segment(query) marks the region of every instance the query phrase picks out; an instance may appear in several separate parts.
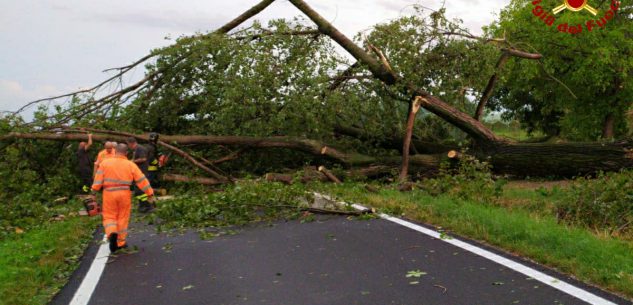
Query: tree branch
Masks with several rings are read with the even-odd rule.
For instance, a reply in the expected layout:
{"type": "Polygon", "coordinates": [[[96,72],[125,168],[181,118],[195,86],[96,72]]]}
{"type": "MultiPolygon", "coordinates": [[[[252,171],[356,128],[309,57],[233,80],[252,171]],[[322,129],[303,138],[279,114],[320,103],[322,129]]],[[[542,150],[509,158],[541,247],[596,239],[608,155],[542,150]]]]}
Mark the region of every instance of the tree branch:
{"type": "Polygon", "coordinates": [[[318,27],[320,31],[334,40],[359,61],[368,66],[373,75],[388,85],[393,85],[397,83],[403,83],[410,92],[426,99],[422,106],[465,132],[478,141],[487,142],[501,142],[504,140],[497,136],[485,126],[468,115],[449,105],[419,88],[397,77],[395,73],[392,73],[370,55],[351,41],[331,24],[310,7],[302,0],[288,0],[295,6],[310,18],[318,27]]]}
{"type": "Polygon", "coordinates": [[[493,90],[498,79],[498,76],[502,68],[510,57],[510,54],[506,52],[503,52],[498,61],[495,67],[495,72],[491,77],[483,93],[477,106],[476,111],[473,117],[474,119],[479,121],[483,113],[485,106],[492,95],[493,90]]]}

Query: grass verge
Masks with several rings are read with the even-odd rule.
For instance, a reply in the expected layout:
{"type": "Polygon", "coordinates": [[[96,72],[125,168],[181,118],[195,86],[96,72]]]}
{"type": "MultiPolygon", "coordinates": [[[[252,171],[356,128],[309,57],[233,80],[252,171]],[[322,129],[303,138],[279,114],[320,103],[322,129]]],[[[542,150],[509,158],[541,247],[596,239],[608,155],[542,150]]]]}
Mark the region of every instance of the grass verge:
{"type": "MultiPolygon", "coordinates": [[[[633,243],[608,237],[600,237],[585,229],[559,224],[554,216],[518,207],[509,208],[500,206],[481,204],[449,197],[445,195],[434,197],[420,191],[404,193],[390,189],[383,189],[376,193],[368,193],[361,184],[330,185],[322,184],[313,186],[317,190],[331,194],[347,201],[368,205],[388,214],[404,216],[411,219],[435,225],[467,237],[482,241],[557,269],[562,272],[570,274],[581,280],[633,298],[633,243]]],[[[522,197],[515,192],[511,196],[522,197]]]]}
{"type": "Polygon", "coordinates": [[[0,304],[9,304],[14,305],[27,304],[31,305],[40,304],[47,304],[51,299],[67,281],[72,272],[77,268],[79,259],[90,240],[98,221],[93,218],[83,217],[70,217],[63,221],[46,223],[23,234],[15,235],[0,241],[0,304]]]}

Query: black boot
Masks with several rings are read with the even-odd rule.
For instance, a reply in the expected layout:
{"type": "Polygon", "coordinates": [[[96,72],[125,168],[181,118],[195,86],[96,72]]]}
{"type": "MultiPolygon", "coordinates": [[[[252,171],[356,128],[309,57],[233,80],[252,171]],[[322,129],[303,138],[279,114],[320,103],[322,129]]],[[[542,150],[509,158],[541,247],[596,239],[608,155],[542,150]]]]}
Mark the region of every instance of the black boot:
{"type": "Polygon", "coordinates": [[[118,250],[118,234],[116,233],[112,233],[109,238],[109,248],[111,253],[112,253],[118,250]]]}

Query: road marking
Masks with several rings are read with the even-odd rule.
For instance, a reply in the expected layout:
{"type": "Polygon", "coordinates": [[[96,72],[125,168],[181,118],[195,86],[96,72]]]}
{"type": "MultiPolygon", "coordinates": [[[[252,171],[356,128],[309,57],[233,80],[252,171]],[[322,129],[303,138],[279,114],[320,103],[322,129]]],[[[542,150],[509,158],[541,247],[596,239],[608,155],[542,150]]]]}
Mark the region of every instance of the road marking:
{"type": "MultiPolygon", "coordinates": [[[[527,266],[494,253],[454,238],[448,239],[441,238],[441,233],[401,219],[384,214],[378,214],[381,218],[406,227],[429,236],[433,237],[480,256],[530,277],[545,284],[568,294],[590,304],[599,305],[616,305],[616,304],[589,292],[536,270],[527,266]]],[[[335,202],[336,204],[350,206],[359,211],[364,211],[368,209],[362,205],[340,202],[335,200],[329,196],[317,193],[313,193],[317,196],[329,201],[335,202]]]]}
{"type": "Polygon", "coordinates": [[[87,305],[99,281],[108,260],[109,254],[109,248],[106,237],[104,236],[103,242],[100,246],[96,255],[88,271],[81,284],[77,290],[73,298],[69,304],[72,305],[87,305]]]}

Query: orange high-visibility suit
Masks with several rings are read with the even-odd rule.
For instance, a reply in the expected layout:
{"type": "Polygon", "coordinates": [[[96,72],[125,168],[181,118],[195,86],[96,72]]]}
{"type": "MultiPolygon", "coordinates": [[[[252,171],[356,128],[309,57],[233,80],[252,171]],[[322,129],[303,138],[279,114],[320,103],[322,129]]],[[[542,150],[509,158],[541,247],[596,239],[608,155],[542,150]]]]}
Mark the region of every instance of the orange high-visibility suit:
{"type": "Polygon", "coordinates": [[[103,207],[102,212],[104,229],[108,239],[113,232],[118,234],[117,245],[122,248],[126,243],[127,231],[131,209],[131,197],[132,193],[130,189],[131,184],[135,182],[139,189],[149,196],[153,196],[153,190],[148,180],[143,174],[136,164],[129,160],[124,156],[116,155],[115,157],[106,159],[102,162],[97,171],[92,187],[93,190],[98,191],[103,189],[103,207]]]}
{"type": "Polygon", "coordinates": [[[95,163],[95,167],[98,168],[99,166],[105,159],[110,158],[115,156],[115,151],[113,148],[110,153],[105,149],[102,149],[98,154],[95,163]]]}

